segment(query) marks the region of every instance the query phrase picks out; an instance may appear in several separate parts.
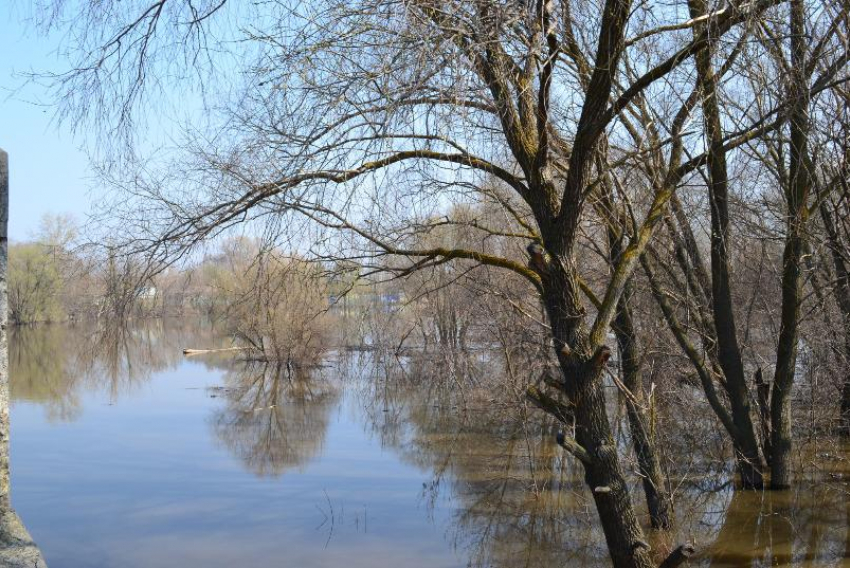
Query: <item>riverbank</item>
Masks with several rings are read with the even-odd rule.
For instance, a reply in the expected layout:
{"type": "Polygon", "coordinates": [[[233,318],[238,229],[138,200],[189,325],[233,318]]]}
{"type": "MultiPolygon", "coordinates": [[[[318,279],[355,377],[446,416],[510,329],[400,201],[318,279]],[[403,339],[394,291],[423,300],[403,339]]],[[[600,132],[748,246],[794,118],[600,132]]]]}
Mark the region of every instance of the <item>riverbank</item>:
{"type": "Polygon", "coordinates": [[[0,513],[0,566],[7,568],[46,568],[46,564],[40,551],[15,511],[12,510],[0,513]]]}

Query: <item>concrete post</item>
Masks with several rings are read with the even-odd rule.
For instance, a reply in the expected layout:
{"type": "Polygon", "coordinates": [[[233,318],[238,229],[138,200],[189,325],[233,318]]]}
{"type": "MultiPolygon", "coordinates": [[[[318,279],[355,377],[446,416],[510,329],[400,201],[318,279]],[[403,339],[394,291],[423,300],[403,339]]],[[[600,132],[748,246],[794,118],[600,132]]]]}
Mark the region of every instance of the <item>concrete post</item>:
{"type": "Polygon", "coordinates": [[[0,148],[0,566],[11,568],[47,568],[40,551],[33,541],[27,530],[11,506],[10,495],[9,439],[10,427],[9,417],[10,403],[8,357],[8,334],[7,293],[9,190],[9,173],[8,154],[0,148]]]}
{"type": "Polygon", "coordinates": [[[9,181],[9,173],[8,154],[0,148],[0,511],[11,510],[10,497],[9,440],[9,409],[10,403],[8,361],[7,328],[8,321],[7,306],[8,231],[9,181]]]}

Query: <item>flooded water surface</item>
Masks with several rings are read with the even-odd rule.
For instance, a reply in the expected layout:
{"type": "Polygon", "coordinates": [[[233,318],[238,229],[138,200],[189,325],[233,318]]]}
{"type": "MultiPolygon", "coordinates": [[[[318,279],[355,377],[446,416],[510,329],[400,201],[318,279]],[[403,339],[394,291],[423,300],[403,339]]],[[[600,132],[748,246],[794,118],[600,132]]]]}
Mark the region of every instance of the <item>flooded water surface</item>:
{"type": "MultiPolygon", "coordinates": [[[[207,326],[172,322],[147,325],[102,336],[81,328],[54,326],[16,330],[11,338],[13,503],[53,568],[132,567],[325,567],[606,566],[606,552],[578,468],[552,446],[555,426],[538,417],[526,421],[523,407],[505,408],[483,392],[397,375],[373,353],[330,351],[325,366],[307,369],[280,368],[221,355],[183,357],[182,348],[226,347],[227,340],[207,326]]],[[[703,484],[671,467],[680,531],[671,538],[652,541],[659,554],[677,542],[694,541],[702,552],[697,564],[716,566],[849,566],[850,542],[846,482],[850,473],[846,449],[833,447],[814,450],[803,481],[788,493],[734,494],[729,483],[703,484]]]]}

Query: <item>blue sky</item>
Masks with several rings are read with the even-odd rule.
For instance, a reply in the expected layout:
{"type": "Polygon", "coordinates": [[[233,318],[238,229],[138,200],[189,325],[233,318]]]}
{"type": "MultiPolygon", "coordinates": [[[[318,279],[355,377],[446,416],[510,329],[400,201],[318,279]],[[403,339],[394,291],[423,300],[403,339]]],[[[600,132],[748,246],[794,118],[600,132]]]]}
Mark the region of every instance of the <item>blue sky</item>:
{"type": "Polygon", "coordinates": [[[53,120],[53,110],[39,105],[47,101],[47,93],[32,84],[20,89],[26,79],[15,74],[36,70],[56,69],[61,67],[60,61],[55,55],[56,39],[40,36],[23,21],[28,15],[24,3],[11,2],[12,8],[0,14],[0,94],[0,146],[10,155],[10,237],[14,240],[25,240],[37,229],[42,215],[49,214],[70,213],[79,221],[84,221],[91,202],[92,175],[89,169],[87,156],[81,149],[84,141],[73,137],[67,128],[57,127],[53,120]]]}

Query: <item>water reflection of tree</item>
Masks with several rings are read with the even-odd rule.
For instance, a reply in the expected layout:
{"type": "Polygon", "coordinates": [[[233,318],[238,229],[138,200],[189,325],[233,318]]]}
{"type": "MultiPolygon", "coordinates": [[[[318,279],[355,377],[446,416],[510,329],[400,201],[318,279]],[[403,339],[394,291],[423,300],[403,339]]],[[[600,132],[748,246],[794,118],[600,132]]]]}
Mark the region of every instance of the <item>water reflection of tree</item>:
{"type": "Polygon", "coordinates": [[[526,413],[518,388],[498,363],[482,354],[456,353],[461,360],[431,359],[414,355],[401,361],[375,353],[359,366],[373,365],[372,379],[360,382],[369,426],[385,446],[392,447],[404,461],[433,473],[422,493],[429,508],[448,496],[455,508],[449,533],[453,545],[464,552],[472,566],[550,566],[607,564],[602,536],[595,529],[593,504],[585,495],[580,470],[552,446],[557,424],[539,413],[526,413]]]}
{"type": "Polygon", "coordinates": [[[707,522],[714,531],[713,543],[706,553],[713,567],[812,566],[845,566],[850,555],[850,504],[846,482],[850,469],[850,452],[846,446],[842,448],[831,448],[828,455],[812,456],[822,458],[814,470],[799,472],[800,482],[793,490],[761,493],[732,492],[727,504],[718,511],[716,522],[707,522]]]}
{"type": "Polygon", "coordinates": [[[73,420],[78,416],[81,410],[78,391],[75,387],[76,379],[79,375],[72,360],[72,353],[75,349],[66,330],[60,326],[44,326],[37,328],[13,328],[10,334],[9,349],[10,387],[12,400],[36,402],[44,405],[50,420],[73,420]]]}
{"type": "Polygon", "coordinates": [[[9,347],[11,392],[13,401],[28,401],[45,405],[50,420],[74,420],[82,413],[81,394],[87,391],[105,391],[112,402],[138,388],[150,379],[152,374],[177,366],[182,359],[181,345],[212,344],[216,336],[211,327],[197,322],[151,320],[126,324],[51,325],[13,328],[9,347]]]}
{"type": "Polygon", "coordinates": [[[269,363],[248,362],[226,373],[224,394],[225,405],[211,416],[211,426],[216,438],[243,462],[250,471],[259,476],[278,476],[290,469],[302,467],[319,454],[326,435],[330,413],[337,401],[338,393],[321,375],[320,369],[289,366],[269,363]]]}
{"type": "MultiPolygon", "coordinates": [[[[433,473],[422,494],[428,505],[448,497],[455,508],[448,533],[454,545],[465,553],[471,566],[608,566],[604,541],[595,524],[592,503],[585,497],[579,471],[552,444],[554,425],[536,413],[526,415],[521,404],[509,402],[516,396],[499,365],[480,356],[473,362],[455,362],[452,367],[413,355],[399,360],[376,353],[358,365],[372,372],[361,371],[361,390],[370,430],[407,462],[433,473]],[[474,368],[471,376],[458,376],[458,369],[474,368]]],[[[733,492],[720,448],[695,446],[688,434],[670,442],[692,457],[670,470],[676,491],[678,530],[674,535],[652,537],[653,552],[662,560],[672,545],[689,541],[697,543],[701,558],[693,564],[705,566],[843,566],[850,547],[850,530],[846,480],[850,478],[850,451],[830,449],[832,457],[813,456],[805,461],[821,468],[805,475],[807,480],[792,492],[733,492]]],[[[695,424],[695,435],[703,435],[714,423],[709,420],[695,424]]],[[[639,479],[632,476],[635,491],[639,489],[639,479]]]]}

